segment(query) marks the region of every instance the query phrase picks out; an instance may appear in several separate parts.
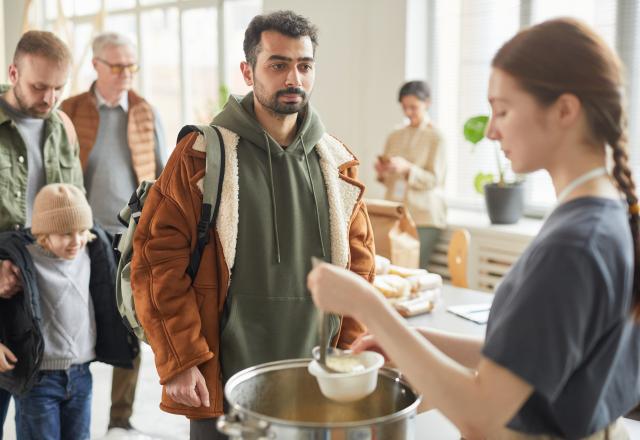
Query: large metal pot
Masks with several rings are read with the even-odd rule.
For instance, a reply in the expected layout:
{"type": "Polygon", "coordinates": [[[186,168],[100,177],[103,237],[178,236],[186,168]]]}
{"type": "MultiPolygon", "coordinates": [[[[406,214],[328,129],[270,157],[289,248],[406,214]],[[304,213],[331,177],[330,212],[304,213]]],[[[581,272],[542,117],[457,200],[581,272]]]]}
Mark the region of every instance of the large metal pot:
{"type": "Polygon", "coordinates": [[[218,420],[218,429],[232,439],[257,440],[275,439],[282,440],[366,440],[389,439],[398,440],[415,438],[415,419],[421,398],[395,370],[383,368],[379,371],[378,385],[373,394],[356,402],[340,403],[329,400],[322,395],[315,379],[306,369],[310,359],[295,359],[263,364],[243,370],[230,378],[225,387],[225,395],[230,405],[230,412],[218,420]]]}

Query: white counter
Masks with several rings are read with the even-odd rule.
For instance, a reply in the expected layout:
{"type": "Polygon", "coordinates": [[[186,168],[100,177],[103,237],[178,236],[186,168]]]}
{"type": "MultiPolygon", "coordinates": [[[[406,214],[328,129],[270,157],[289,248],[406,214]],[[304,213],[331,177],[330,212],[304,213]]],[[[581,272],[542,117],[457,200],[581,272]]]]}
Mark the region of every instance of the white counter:
{"type": "MultiPolygon", "coordinates": [[[[485,335],[486,325],[480,325],[452,314],[446,311],[447,307],[453,305],[489,303],[494,299],[492,294],[445,285],[442,294],[442,300],[431,313],[408,318],[409,324],[416,327],[425,326],[458,333],[473,335],[485,335]]],[[[460,434],[456,427],[437,410],[431,410],[418,415],[416,419],[416,439],[432,438],[437,440],[460,439],[460,434]]]]}

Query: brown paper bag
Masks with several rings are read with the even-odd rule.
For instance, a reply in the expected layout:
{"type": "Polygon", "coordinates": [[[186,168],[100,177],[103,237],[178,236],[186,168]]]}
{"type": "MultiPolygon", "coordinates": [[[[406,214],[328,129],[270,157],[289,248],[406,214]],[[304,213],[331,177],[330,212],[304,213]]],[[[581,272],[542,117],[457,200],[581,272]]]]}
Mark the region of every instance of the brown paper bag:
{"type": "Polygon", "coordinates": [[[416,226],[408,211],[401,203],[378,199],[366,199],[365,201],[372,225],[374,234],[376,253],[390,259],[392,264],[410,268],[418,268],[420,259],[420,245],[416,226]]]}

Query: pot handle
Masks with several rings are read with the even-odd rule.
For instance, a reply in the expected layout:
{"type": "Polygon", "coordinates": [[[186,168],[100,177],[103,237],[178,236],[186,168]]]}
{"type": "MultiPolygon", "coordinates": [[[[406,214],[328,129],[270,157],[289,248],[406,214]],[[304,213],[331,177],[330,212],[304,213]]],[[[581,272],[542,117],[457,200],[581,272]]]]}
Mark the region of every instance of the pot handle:
{"type": "Polygon", "coordinates": [[[261,420],[249,424],[242,420],[241,416],[237,413],[231,413],[227,415],[223,415],[218,418],[217,425],[217,429],[222,433],[229,436],[230,440],[268,440],[272,437],[269,434],[269,423],[265,421],[261,420]]]}

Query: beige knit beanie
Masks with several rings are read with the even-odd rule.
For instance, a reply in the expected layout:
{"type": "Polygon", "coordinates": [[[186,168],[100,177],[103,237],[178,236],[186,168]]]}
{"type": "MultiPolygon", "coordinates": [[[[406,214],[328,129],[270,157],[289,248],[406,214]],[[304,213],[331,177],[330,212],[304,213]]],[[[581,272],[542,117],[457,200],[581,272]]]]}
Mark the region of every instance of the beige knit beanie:
{"type": "Polygon", "coordinates": [[[69,184],[56,183],[44,186],[36,196],[33,207],[31,231],[33,235],[44,234],[61,234],[89,229],[93,226],[92,211],[82,191],[78,188],[69,184]]]}

